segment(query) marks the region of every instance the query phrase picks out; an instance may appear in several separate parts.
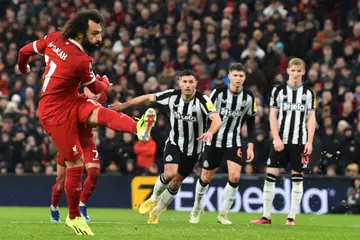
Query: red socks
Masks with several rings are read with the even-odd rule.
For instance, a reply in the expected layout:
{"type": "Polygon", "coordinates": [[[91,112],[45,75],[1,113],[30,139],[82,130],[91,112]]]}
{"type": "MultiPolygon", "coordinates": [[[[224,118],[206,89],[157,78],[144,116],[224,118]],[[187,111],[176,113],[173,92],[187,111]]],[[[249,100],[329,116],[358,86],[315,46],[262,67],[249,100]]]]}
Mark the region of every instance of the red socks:
{"type": "Polygon", "coordinates": [[[83,171],[84,166],[78,166],[80,167],[66,168],[65,190],[68,204],[69,214],[70,219],[74,219],[76,217],[80,216],[79,207],[80,198],[82,187],[81,183],[83,171]]]}
{"type": "Polygon", "coordinates": [[[52,190],[52,196],[51,203],[52,207],[57,207],[61,197],[64,191],[64,181],[63,181],[56,179],[56,183],[53,185],[52,190]]]}
{"type": "Polygon", "coordinates": [[[115,131],[119,131],[132,133],[136,133],[136,121],[127,115],[122,113],[118,113],[112,110],[105,108],[100,108],[98,112],[98,123],[107,127],[115,131]]]}
{"type": "Polygon", "coordinates": [[[84,183],[83,190],[80,199],[81,202],[85,204],[93,192],[98,182],[98,180],[100,173],[100,169],[98,168],[88,168],[87,171],[87,177],[84,183]]]}

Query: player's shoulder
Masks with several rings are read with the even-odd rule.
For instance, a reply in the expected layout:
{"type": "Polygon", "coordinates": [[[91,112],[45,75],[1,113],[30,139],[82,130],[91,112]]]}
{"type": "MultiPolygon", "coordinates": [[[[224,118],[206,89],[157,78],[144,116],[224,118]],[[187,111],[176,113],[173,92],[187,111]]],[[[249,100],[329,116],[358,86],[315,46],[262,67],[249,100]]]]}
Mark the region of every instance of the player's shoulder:
{"type": "Polygon", "coordinates": [[[244,87],[243,89],[244,93],[248,95],[253,98],[255,97],[254,93],[248,88],[244,87]]]}
{"type": "Polygon", "coordinates": [[[213,89],[213,92],[218,93],[220,93],[225,91],[229,88],[228,87],[227,85],[220,85],[222,86],[218,86],[213,89]]]}
{"type": "Polygon", "coordinates": [[[81,45],[74,40],[72,39],[68,39],[64,38],[61,32],[57,31],[58,32],[53,32],[48,34],[44,38],[47,42],[48,48],[53,49],[51,50],[57,54],[57,53],[61,53],[66,56],[67,61],[69,61],[77,65],[84,62],[87,66],[88,65],[92,62],[92,58],[84,51],[81,45]]]}
{"type": "Polygon", "coordinates": [[[210,98],[208,96],[197,90],[196,89],[195,96],[195,97],[199,99],[203,99],[207,100],[210,98]]]}
{"type": "Polygon", "coordinates": [[[181,90],[171,89],[167,89],[169,90],[160,91],[162,92],[157,92],[156,95],[165,95],[170,96],[177,95],[181,94],[181,90]]]}
{"type": "Polygon", "coordinates": [[[60,31],[54,31],[56,32],[52,32],[46,35],[44,38],[45,39],[49,41],[52,41],[57,40],[62,38],[62,35],[60,31]]]}
{"type": "Polygon", "coordinates": [[[165,92],[169,92],[169,94],[174,95],[181,95],[181,90],[179,89],[168,89],[170,90],[166,90],[165,92]]]}
{"type": "Polygon", "coordinates": [[[281,91],[285,89],[286,89],[287,83],[285,83],[287,82],[283,83],[277,86],[273,86],[272,93],[276,95],[281,91]]]}
{"type": "Polygon", "coordinates": [[[309,93],[313,96],[315,96],[315,94],[314,90],[310,87],[306,85],[303,86],[307,94],[308,93],[309,93]]]}

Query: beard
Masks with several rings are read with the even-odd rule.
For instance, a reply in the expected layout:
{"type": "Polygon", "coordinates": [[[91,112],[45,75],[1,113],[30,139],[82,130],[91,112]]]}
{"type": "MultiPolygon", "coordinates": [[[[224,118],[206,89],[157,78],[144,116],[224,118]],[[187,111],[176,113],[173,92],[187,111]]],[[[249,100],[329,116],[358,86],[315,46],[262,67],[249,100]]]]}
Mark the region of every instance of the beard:
{"type": "Polygon", "coordinates": [[[84,37],[81,44],[87,52],[94,52],[99,48],[100,44],[100,42],[96,42],[95,44],[90,43],[90,42],[87,37],[88,36],[84,36],[84,37]]]}

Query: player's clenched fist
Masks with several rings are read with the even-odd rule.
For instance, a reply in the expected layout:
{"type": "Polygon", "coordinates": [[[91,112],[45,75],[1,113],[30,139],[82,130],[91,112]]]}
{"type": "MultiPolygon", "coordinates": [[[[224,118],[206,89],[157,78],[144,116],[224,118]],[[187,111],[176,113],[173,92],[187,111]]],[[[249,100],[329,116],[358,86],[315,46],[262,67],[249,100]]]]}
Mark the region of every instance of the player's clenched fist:
{"type": "Polygon", "coordinates": [[[284,149],[284,145],[281,139],[277,139],[279,140],[274,140],[274,143],[273,141],[275,151],[282,151],[284,149]]]}
{"type": "Polygon", "coordinates": [[[96,80],[99,81],[107,86],[106,89],[110,86],[111,86],[111,85],[107,76],[105,75],[104,74],[101,78],[100,75],[97,74],[96,76],[96,80]]]}
{"type": "Polygon", "coordinates": [[[16,65],[15,70],[16,73],[18,74],[25,73],[29,73],[30,71],[30,67],[27,63],[26,68],[27,69],[23,68],[19,68],[19,65],[16,65]]]}

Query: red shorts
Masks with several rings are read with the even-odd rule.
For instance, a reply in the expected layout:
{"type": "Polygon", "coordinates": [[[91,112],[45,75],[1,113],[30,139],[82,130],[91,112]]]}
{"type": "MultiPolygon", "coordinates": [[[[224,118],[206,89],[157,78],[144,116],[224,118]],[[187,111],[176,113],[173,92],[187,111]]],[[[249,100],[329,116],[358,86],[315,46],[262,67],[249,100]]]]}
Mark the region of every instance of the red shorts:
{"type": "MultiPolygon", "coordinates": [[[[84,157],[84,163],[93,163],[100,164],[100,160],[92,131],[92,129],[87,127],[86,124],[81,124],[79,127],[79,138],[84,157]]],[[[61,166],[65,167],[65,159],[58,151],[57,159],[57,163],[61,166]]]]}
{"type": "MultiPolygon", "coordinates": [[[[56,146],[58,150],[59,154],[58,159],[62,158],[70,161],[74,161],[80,158],[83,154],[83,148],[82,143],[89,146],[85,146],[88,148],[92,147],[92,151],[97,149],[94,149],[95,143],[91,144],[89,140],[85,141],[85,138],[89,139],[90,133],[92,137],[91,129],[85,130],[80,130],[80,126],[82,125],[86,126],[86,122],[89,115],[93,110],[99,107],[103,107],[100,104],[88,99],[83,96],[79,96],[76,100],[76,107],[69,106],[71,109],[69,114],[68,119],[64,124],[53,126],[54,125],[49,125],[40,119],[42,125],[45,131],[50,135],[56,146]],[[81,139],[81,135],[87,136],[83,139],[81,139]]],[[[95,152],[91,152],[94,156],[95,152]]]]}

